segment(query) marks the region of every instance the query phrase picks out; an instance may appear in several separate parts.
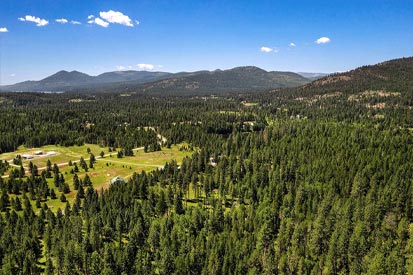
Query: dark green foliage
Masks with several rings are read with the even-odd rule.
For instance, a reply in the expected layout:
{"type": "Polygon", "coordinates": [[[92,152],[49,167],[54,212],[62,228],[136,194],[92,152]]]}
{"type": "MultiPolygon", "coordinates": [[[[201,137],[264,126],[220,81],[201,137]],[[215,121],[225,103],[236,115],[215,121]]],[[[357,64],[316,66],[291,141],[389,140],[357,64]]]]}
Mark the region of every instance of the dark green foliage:
{"type": "Polygon", "coordinates": [[[81,185],[79,178],[77,174],[75,174],[73,178],[73,182],[74,190],[78,190],[80,185],[81,185]]]}
{"type": "Polygon", "coordinates": [[[52,188],[50,192],[51,199],[56,199],[57,197],[55,192],[53,188],[52,188]]]}
{"type": "Polygon", "coordinates": [[[144,152],[146,153],[148,152],[161,151],[161,147],[159,143],[158,142],[154,142],[154,143],[147,145],[144,146],[144,152]]]}
{"type": "Polygon", "coordinates": [[[3,175],[5,171],[7,171],[9,167],[9,164],[6,159],[5,161],[1,160],[0,160],[0,175],[3,175]]]}
{"type": "MultiPolygon", "coordinates": [[[[411,59],[404,59],[372,67],[364,67],[340,76],[350,76],[355,81],[317,82],[299,89],[205,98],[163,97],[154,99],[141,95],[132,95],[126,100],[114,93],[90,97],[99,102],[66,103],[75,95],[5,94],[14,101],[16,110],[8,106],[0,106],[2,114],[23,112],[32,117],[34,126],[42,117],[51,119],[45,130],[36,129],[25,137],[3,125],[0,145],[3,150],[11,150],[22,143],[37,141],[66,144],[85,141],[120,148],[125,157],[133,148],[146,145],[146,151],[159,142],[157,134],[165,136],[170,146],[183,142],[181,150],[194,148],[193,153],[179,164],[172,160],[161,169],[133,174],[127,181],[111,185],[108,190],[96,191],[88,174],[82,180],[73,174],[75,200],[62,211],[48,208],[46,198],[56,199],[56,193],[45,184],[45,175],[20,177],[19,168],[11,170],[9,178],[0,178],[0,246],[1,272],[7,274],[141,274],[411,274],[413,270],[413,124],[411,80],[411,59]],[[352,102],[348,97],[368,89],[382,89],[399,92],[400,96],[369,96],[352,102]],[[370,108],[365,105],[383,101],[388,104],[386,108],[370,108]],[[45,201],[42,208],[31,209],[31,198],[38,203],[45,201]],[[323,96],[333,91],[342,91],[338,96],[323,96]],[[258,106],[244,106],[247,100],[256,102],[258,106]],[[94,127],[83,127],[85,121],[93,121],[94,127]],[[64,131],[56,127],[59,117],[64,131]],[[47,259],[44,265],[38,263],[43,256],[47,259]],[[80,124],[82,133],[76,133],[80,124]]],[[[51,162],[47,169],[54,173],[54,184],[63,192],[68,185],[56,165],[51,169],[51,162]]],[[[22,115],[16,122],[16,128],[24,132],[29,124],[22,115]]],[[[62,192],[61,201],[67,201],[62,192]]]]}
{"type": "Polygon", "coordinates": [[[21,211],[22,209],[21,201],[20,201],[19,197],[15,197],[17,198],[13,201],[15,202],[12,202],[12,206],[15,211],[21,211]]]}
{"type": "Polygon", "coordinates": [[[62,193],[60,197],[60,201],[62,202],[66,202],[67,201],[66,196],[62,193]]]}
{"type": "Polygon", "coordinates": [[[92,183],[88,174],[86,174],[83,180],[83,186],[92,186],[92,183]]]}
{"type": "Polygon", "coordinates": [[[124,154],[125,153],[121,150],[122,151],[118,151],[117,154],[117,158],[122,158],[124,154]]]}
{"type": "Polygon", "coordinates": [[[10,201],[9,202],[9,197],[6,190],[2,190],[2,192],[0,198],[0,211],[5,211],[6,209],[9,205],[10,201]]]}
{"type": "Polygon", "coordinates": [[[157,211],[159,215],[163,215],[166,211],[167,209],[167,205],[164,192],[165,191],[161,190],[159,196],[159,197],[157,201],[156,207],[156,211],[157,211]]]}
{"type": "Polygon", "coordinates": [[[134,155],[133,150],[134,149],[130,146],[126,146],[123,151],[124,151],[124,155],[127,156],[132,156],[134,155]]]}

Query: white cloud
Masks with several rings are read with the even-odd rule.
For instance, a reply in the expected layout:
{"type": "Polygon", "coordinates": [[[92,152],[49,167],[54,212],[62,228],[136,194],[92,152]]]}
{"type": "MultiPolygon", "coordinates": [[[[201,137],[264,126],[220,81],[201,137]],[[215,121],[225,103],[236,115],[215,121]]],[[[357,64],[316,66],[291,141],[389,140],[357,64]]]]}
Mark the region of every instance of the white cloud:
{"type": "Polygon", "coordinates": [[[34,16],[28,15],[27,14],[24,18],[22,17],[18,18],[19,21],[24,21],[33,22],[37,24],[35,25],[39,27],[46,26],[49,22],[48,20],[39,18],[34,16]]]}
{"type": "Polygon", "coordinates": [[[109,23],[105,21],[100,18],[95,18],[93,19],[88,21],[89,24],[96,24],[105,28],[107,28],[109,25],[109,23]]]}
{"type": "Polygon", "coordinates": [[[59,23],[64,24],[68,23],[68,20],[64,18],[60,18],[62,19],[56,19],[55,21],[59,23]]]}
{"type": "Polygon", "coordinates": [[[275,52],[273,53],[278,53],[279,51],[280,50],[276,48],[272,48],[264,46],[260,48],[260,51],[266,53],[275,52]]]}
{"type": "Polygon", "coordinates": [[[80,25],[81,23],[82,22],[72,20],[71,23],[71,24],[76,25],[80,25]]]}
{"type": "Polygon", "coordinates": [[[94,18],[94,15],[90,15],[86,18],[90,19],[94,18]]]}
{"type": "Polygon", "coordinates": [[[0,33],[2,33],[9,32],[7,28],[6,27],[2,27],[1,29],[0,27],[0,33]]]}
{"type": "Polygon", "coordinates": [[[315,41],[315,43],[320,44],[324,44],[329,43],[331,42],[330,38],[326,37],[321,37],[315,41]]]}
{"type": "Polygon", "coordinates": [[[120,71],[130,70],[134,67],[130,66],[125,66],[120,65],[116,66],[117,70],[120,71]]]}
{"type": "Polygon", "coordinates": [[[138,25],[140,25],[140,21],[136,20],[135,19],[135,24],[138,25]]]}
{"type": "Polygon", "coordinates": [[[10,77],[15,77],[16,75],[17,74],[14,73],[10,74],[10,77]]]}
{"type": "Polygon", "coordinates": [[[288,44],[290,45],[288,46],[292,47],[296,47],[296,44],[292,42],[288,44]]]}
{"type": "Polygon", "coordinates": [[[263,47],[260,48],[260,51],[263,52],[268,53],[273,51],[274,50],[268,47],[263,46],[263,47]]]}
{"type": "Polygon", "coordinates": [[[100,12],[100,17],[104,19],[108,22],[111,23],[115,23],[127,26],[132,27],[134,26],[131,19],[130,20],[129,16],[123,14],[123,13],[116,11],[110,10],[106,12],[100,12]]]}
{"type": "Polygon", "coordinates": [[[137,64],[137,67],[141,70],[153,70],[155,66],[151,64],[147,64],[141,63],[142,64],[137,64]]]}

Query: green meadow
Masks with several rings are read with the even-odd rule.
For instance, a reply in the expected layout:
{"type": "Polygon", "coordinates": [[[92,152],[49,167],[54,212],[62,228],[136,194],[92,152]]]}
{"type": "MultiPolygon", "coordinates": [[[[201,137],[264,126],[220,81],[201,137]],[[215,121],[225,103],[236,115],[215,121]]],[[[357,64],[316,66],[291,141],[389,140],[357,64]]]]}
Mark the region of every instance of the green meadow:
{"type": "MultiPolygon", "coordinates": [[[[103,148],[93,144],[88,144],[81,146],[76,146],[66,147],[51,145],[45,146],[38,148],[26,148],[22,146],[13,152],[0,155],[0,160],[6,160],[10,162],[18,155],[29,154],[33,156],[33,159],[23,160],[23,166],[26,171],[26,176],[29,175],[28,169],[30,161],[39,168],[39,175],[46,166],[49,159],[53,165],[58,164],[59,170],[63,175],[66,183],[68,183],[70,188],[70,193],[65,194],[68,202],[72,205],[77,193],[73,185],[73,174],[74,163],[77,163],[79,168],[78,177],[83,180],[87,173],[90,178],[94,188],[98,190],[109,188],[110,180],[117,176],[119,176],[126,180],[136,172],[149,171],[163,167],[168,162],[175,160],[179,163],[187,156],[191,156],[191,152],[179,149],[184,145],[175,145],[170,148],[164,148],[160,151],[144,153],[143,148],[134,149],[134,155],[118,158],[115,151],[110,152],[108,148],[103,148]],[[92,168],[88,168],[87,172],[80,167],[80,158],[83,157],[89,167],[89,159],[91,154],[95,154],[96,160],[92,168]],[[45,155],[48,151],[57,153],[52,156],[45,155]],[[42,151],[43,155],[34,155],[38,151],[42,151]],[[99,154],[103,151],[105,155],[102,159],[99,154]],[[72,161],[72,166],[68,165],[69,161],[72,161]],[[90,153],[87,152],[89,147],[90,153]]],[[[54,189],[58,199],[50,199],[50,196],[45,202],[47,206],[55,211],[59,208],[63,209],[66,205],[59,199],[61,194],[54,185],[53,178],[48,178],[47,181],[50,188],[54,189]]],[[[31,201],[35,210],[36,201],[31,201]]],[[[10,194],[10,198],[14,198],[17,196],[10,194]]],[[[8,177],[7,172],[3,177],[8,177]]],[[[22,195],[18,195],[21,199],[22,195]]],[[[14,166],[9,169],[14,169],[14,166]]]]}

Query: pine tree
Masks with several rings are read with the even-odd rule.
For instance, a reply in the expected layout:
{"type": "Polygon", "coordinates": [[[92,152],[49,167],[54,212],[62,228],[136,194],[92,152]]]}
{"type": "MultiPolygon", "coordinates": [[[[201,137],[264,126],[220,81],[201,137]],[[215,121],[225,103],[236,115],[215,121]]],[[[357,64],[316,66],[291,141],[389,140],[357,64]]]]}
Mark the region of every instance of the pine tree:
{"type": "Polygon", "coordinates": [[[182,193],[180,190],[175,198],[175,202],[174,204],[175,208],[175,212],[180,215],[180,214],[184,214],[185,211],[183,207],[182,198],[182,193]]]}
{"type": "Polygon", "coordinates": [[[57,197],[55,192],[53,188],[52,188],[50,192],[51,199],[56,199],[57,197]]]}
{"type": "Polygon", "coordinates": [[[165,195],[163,190],[161,190],[159,196],[156,206],[156,210],[159,215],[163,215],[166,212],[167,208],[167,204],[165,199],[165,195]]]}
{"type": "Polygon", "coordinates": [[[66,202],[67,200],[64,194],[62,193],[60,197],[60,201],[62,202],[66,202]]]}

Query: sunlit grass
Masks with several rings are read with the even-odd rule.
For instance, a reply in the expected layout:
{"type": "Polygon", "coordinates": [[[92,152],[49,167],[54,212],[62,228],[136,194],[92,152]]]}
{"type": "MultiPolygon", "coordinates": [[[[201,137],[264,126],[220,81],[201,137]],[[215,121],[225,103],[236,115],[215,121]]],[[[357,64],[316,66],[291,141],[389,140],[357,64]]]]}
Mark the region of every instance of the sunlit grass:
{"type": "MultiPolygon", "coordinates": [[[[93,186],[97,190],[109,188],[110,180],[119,175],[126,180],[132,176],[134,172],[139,173],[143,171],[148,172],[162,167],[168,162],[175,160],[180,164],[183,158],[192,154],[191,152],[178,150],[183,145],[176,145],[169,148],[162,148],[162,151],[144,153],[143,149],[134,150],[134,156],[128,156],[118,159],[115,151],[110,155],[103,158],[97,158],[93,168],[88,168],[87,172],[80,167],[79,162],[81,156],[85,159],[90,158],[86,148],[90,148],[92,153],[97,157],[102,150],[107,154],[109,154],[107,149],[94,145],[89,144],[82,146],[65,147],[55,146],[46,146],[30,150],[34,152],[39,150],[46,151],[54,151],[60,154],[54,158],[50,158],[52,165],[55,163],[59,164],[68,162],[70,160],[74,163],[76,162],[79,168],[78,177],[83,180],[87,173],[90,178],[93,186]]],[[[74,188],[72,170],[75,166],[71,166],[67,165],[59,166],[59,170],[64,176],[65,182],[70,186],[70,193],[64,195],[68,202],[73,205],[77,192],[74,188]]],[[[53,178],[48,178],[47,180],[49,187],[54,189],[57,199],[48,198],[44,203],[55,212],[59,208],[64,211],[66,203],[60,201],[61,192],[55,187],[53,178]]],[[[17,154],[29,152],[26,148],[21,148],[17,151],[12,153],[8,153],[8,156],[1,156],[3,159],[17,154]]],[[[39,158],[31,161],[38,164],[39,168],[46,166],[47,157],[45,160],[39,158]]],[[[37,213],[41,210],[36,207],[36,200],[31,200],[33,210],[37,213]]],[[[22,195],[18,195],[23,204],[22,195]]],[[[10,199],[17,196],[11,194],[10,199]]],[[[26,160],[23,164],[28,165],[28,161],[26,160]]],[[[90,161],[85,161],[88,165],[90,161]]]]}

